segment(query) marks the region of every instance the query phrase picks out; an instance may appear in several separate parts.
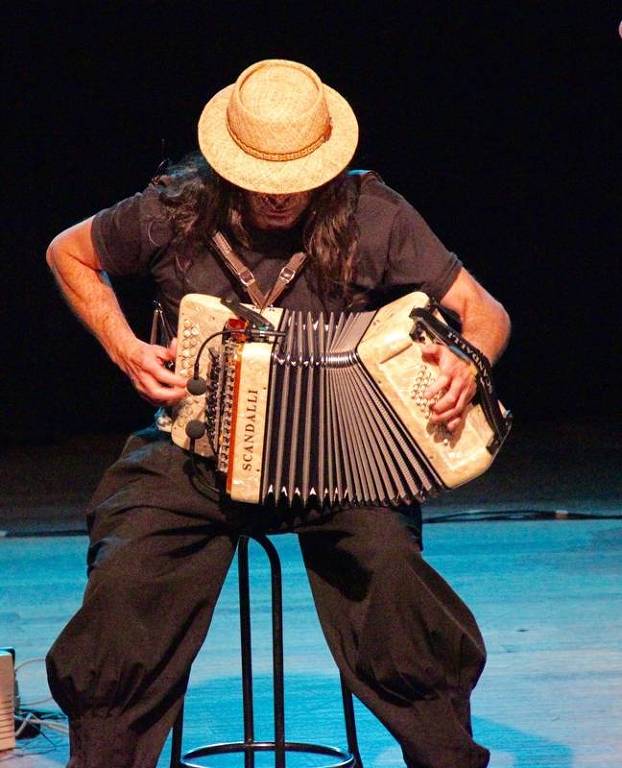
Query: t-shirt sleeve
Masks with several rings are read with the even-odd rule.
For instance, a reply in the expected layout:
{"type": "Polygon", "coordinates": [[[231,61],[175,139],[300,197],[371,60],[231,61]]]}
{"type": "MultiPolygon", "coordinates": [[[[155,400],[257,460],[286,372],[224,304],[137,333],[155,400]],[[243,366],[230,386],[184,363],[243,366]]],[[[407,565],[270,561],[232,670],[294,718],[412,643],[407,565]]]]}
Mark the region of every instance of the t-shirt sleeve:
{"type": "Polygon", "coordinates": [[[450,288],[463,265],[454,252],[448,250],[434,233],[424,219],[403,197],[397,207],[391,228],[387,269],[385,275],[385,283],[388,287],[407,285],[412,285],[439,301],[450,288]]]}
{"type": "Polygon", "coordinates": [[[95,214],[92,226],[92,241],[104,270],[112,275],[119,276],[148,273],[152,260],[156,254],[170,242],[172,235],[171,227],[163,205],[159,198],[158,189],[152,185],[143,191],[95,214]]]}

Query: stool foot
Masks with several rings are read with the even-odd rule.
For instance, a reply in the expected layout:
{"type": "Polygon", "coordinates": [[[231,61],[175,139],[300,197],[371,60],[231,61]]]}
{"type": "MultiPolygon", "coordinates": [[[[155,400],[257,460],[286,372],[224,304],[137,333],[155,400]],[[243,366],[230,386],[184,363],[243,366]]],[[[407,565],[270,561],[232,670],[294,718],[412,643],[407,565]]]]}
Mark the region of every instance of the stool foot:
{"type": "Polygon", "coordinates": [[[321,767],[324,768],[355,768],[358,764],[355,757],[349,753],[335,747],[303,742],[285,742],[282,749],[278,748],[274,741],[245,743],[241,742],[235,742],[219,743],[193,749],[183,754],[176,764],[180,768],[208,768],[205,763],[195,763],[189,762],[194,758],[199,758],[213,755],[239,753],[245,755],[245,761],[250,757],[252,766],[255,752],[275,752],[275,767],[285,766],[285,753],[290,752],[324,755],[329,757],[336,758],[337,761],[321,767]]]}

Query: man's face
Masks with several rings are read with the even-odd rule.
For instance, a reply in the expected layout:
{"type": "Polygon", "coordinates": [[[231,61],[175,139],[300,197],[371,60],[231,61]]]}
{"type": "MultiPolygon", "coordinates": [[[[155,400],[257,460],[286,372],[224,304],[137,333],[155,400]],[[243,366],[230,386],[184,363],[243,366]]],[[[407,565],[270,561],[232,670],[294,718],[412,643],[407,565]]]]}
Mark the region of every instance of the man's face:
{"type": "Polygon", "coordinates": [[[307,207],[312,197],[312,191],[289,194],[267,194],[244,191],[247,214],[252,225],[258,229],[267,230],[285,230],[294,226],[307,207]]]}

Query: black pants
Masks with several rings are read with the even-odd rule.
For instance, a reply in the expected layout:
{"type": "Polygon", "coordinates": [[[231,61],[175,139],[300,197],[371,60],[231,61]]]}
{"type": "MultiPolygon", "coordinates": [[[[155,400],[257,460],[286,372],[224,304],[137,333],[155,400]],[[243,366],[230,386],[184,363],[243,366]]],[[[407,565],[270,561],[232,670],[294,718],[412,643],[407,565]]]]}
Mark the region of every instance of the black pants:
{"type": "MultiPolygon", "coordinates": [[[[241,532],[279,528],[281,521],[264,519],[258,507],[210,504],[191,486],[183,452],[147,431],[130,439],[120,460],[106,473],[89,510],[89,579],[82,606],[57,639],[47,658],[51,692],[71,720],[71,768],[149,768],[154,765],[178,712],[192,662],[202,644],[241,532]]],[[[436,572],[421,558],[416,520],[394,509],[359,508],[295,519],[287,524],[297,532],[322,627],[331,650],[352,692],[371,709],[401,745],[407,764],[415,768],[479,768],[488,764],[488,752],[472,740],[468,699],[485,663],[484,645],[472,613],[436,572]]]]}

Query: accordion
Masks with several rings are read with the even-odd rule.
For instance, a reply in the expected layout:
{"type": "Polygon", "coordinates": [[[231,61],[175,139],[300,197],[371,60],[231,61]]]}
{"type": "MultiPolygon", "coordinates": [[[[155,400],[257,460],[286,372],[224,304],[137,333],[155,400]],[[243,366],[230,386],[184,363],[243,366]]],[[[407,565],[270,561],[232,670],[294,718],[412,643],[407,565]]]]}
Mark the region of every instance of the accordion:
{"type": "Polygon", "coordinates": [[[446,323],[428,296],[415,291],[375,311],[312,316],[301,312],[272,307],[259,314],[247,306],[199,294],[186,294],[180,305],[176,372],[188,378],[188,395],[173,409],[172,440],[179,446],[203,457],[213,457],[228,497],[243,502],[291,506],[341,503],[387,505],[422,501],[444,489],[456,487],[483,473],[491,464],[509,430],[512,418],[496,398],[487,359],[446,323]],[[431,403],[423,395],[438,373],[435,366],[423,361],[422,348],[428,343],[443,343],[474,365],[478,392],[467,408],[461,427],[453,433],[429,421],[431,403]]]}

